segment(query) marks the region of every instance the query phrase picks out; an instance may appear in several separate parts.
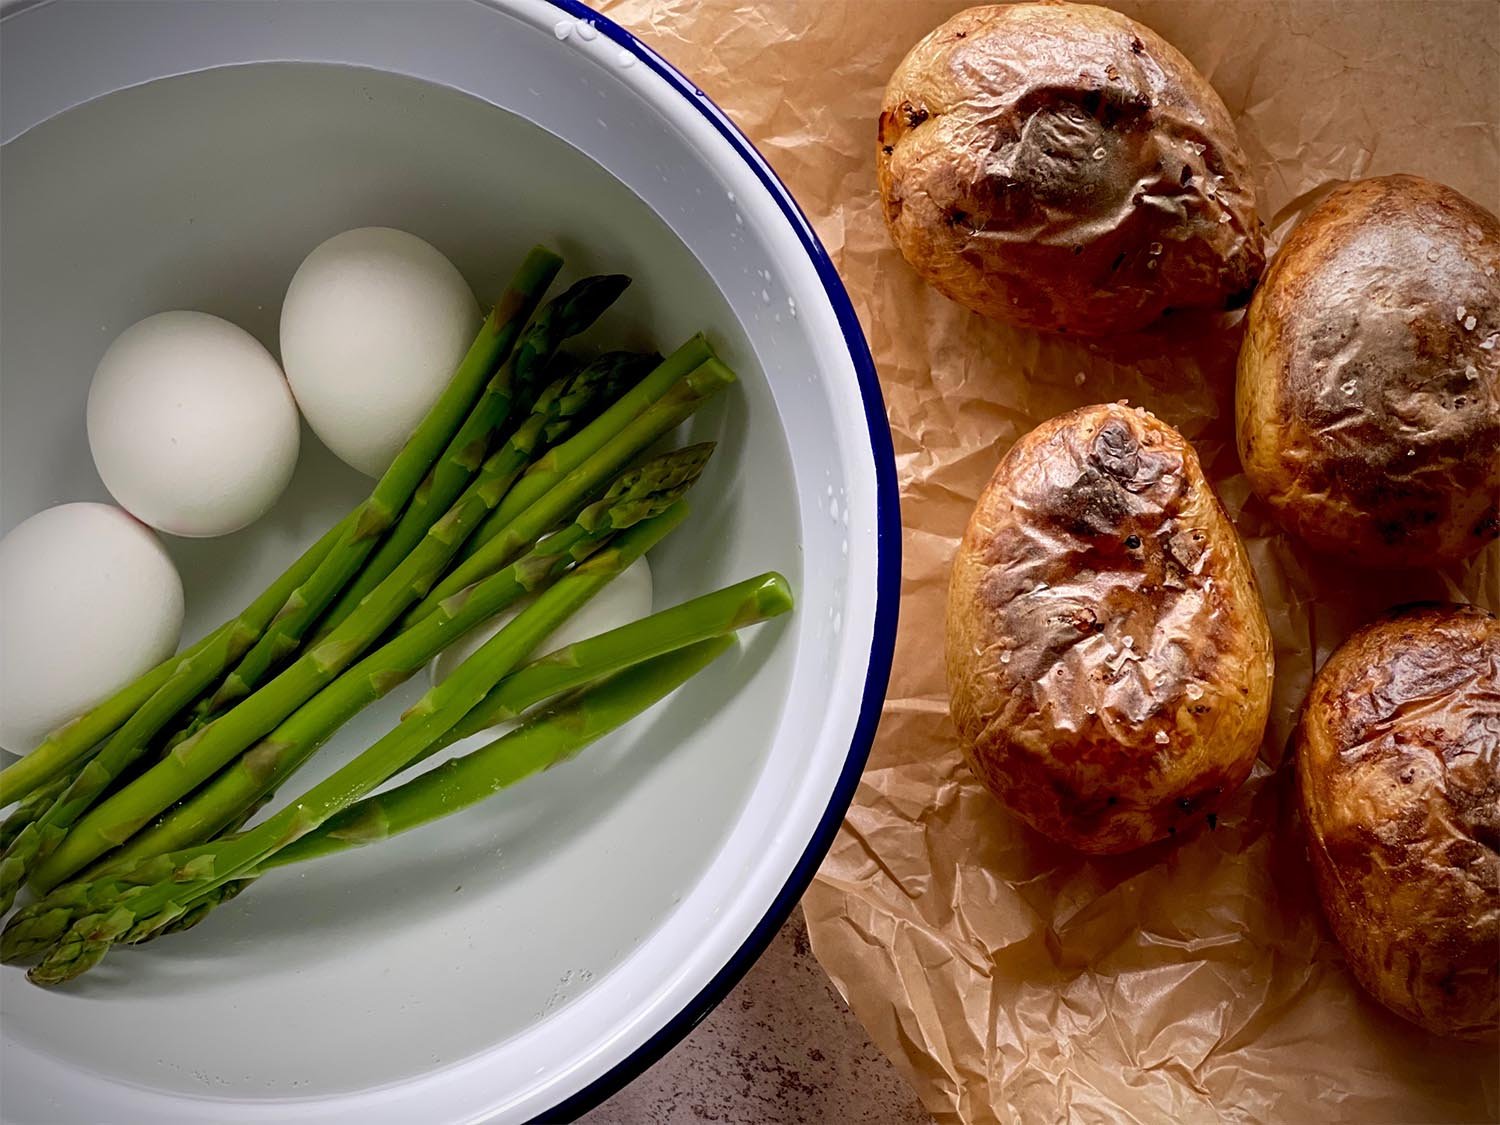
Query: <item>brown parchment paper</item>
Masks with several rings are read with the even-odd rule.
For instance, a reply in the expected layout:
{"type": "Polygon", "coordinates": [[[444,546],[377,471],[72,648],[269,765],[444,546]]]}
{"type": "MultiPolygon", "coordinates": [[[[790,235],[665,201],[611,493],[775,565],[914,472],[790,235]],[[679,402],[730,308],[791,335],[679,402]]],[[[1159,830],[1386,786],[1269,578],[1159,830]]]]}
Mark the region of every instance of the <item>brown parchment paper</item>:
{"type": "MultiPolygon", "coordinates": [[[[873,134],[885,78],[913,42],[965,4],[952,0],[616,0],[601,6],[695,79],[746,131],[794,192],[840,267],[874,351],[886,396],[902,490],[905,561],[896,661],[879,735],[852,809],[804,904],[816,954],[867,1028],[941,1122],[1490,1121],[1500,1117],[1500,1065],[1494,1048],[1439,1041],[1387,1014],[1357,991],[1318,913],[1289,797],[1283,747],[1312,672],[1351,628],[1392,603],[1441,596],[1500,608],[1500,550],[1442,573],[1362,574],[1319,561],[1279,534],[1240,476],[1232,441],[1232,380],[1240,327],[1234,322],[1178,319],[1136,337],[1089,345],[989,324],[923,287],[890,245],[877,208],[873,134]],[[1108,860],[1082,860],[1029,833],[993,802],[963,764],[946,711],[941,635],[948,566],[974,501],[1003,450],[1036,422],[1077,405],[1123,398],[1147,406],[1192,438],[1253,559],[1277,643],[1274,711],[1258,768],[1213,830],[1181,844],[1108,860]]],[[[1114,5],[1162,33],[1206,74],[1232,111],[1257,179],[1262,214],[1277,243],[1299,213],[1338,180],[1399,171],[1429,175],[1500,211],[1500,3],[1415,0],[1271,3],[1158,0],[1114,5]]]]}

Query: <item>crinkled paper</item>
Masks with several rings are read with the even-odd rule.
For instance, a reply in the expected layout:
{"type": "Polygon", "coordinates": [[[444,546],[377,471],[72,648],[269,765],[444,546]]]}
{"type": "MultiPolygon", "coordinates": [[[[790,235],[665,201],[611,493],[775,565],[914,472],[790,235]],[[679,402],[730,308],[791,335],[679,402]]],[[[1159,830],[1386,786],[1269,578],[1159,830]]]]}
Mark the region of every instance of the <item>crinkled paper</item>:
{"type": "MultiPolygon", "coordinates": [[[[1174,319],[1143,335],[1096,343],[1047,337],[983,321],[924,287],[890,245],[879,210],[874,167],[875,125],[886,76],[919,37],[965,5],[949,0],[617,0],[602,7],[693,77],[752,138],[796,195],[842,272],[878,362],[896,449],[905,524],[903,594],[895,665],[877,743],[843,828],[804,903],[817,955],[854,1010],[941,1122],[1495,1121],[1500,1115],[1496,1049],[1438,1041],[1386,1013],[1357,990],[1319,915],[1291,804],[1284,744],[1312,672],[1355,625],[1390,605],[1423,597],[1454,597],[1500,608],[1500,551],[1440,573],[1362,574],[1318,560],[1278,533],[1239,473],[1231,435],[1236,322],[1174,319]],[[941,635],[948,567],[973,504],[1003,450],[1038,421],[1081,404],[1125,398],[1149,408],[1189,436],[1249,547],[1273,628],[1278,666],[1273,712],[1259,766],[1211,833],[1116,859],[1088,860],[1066,853],[1023,828],[988,796],[963,764],[946,707],[941,635]]],[[[1235,117],[1274,242],[1337,181],[1399,171],[1426,174],[1500,211],[1500,5],[1484,2],[1233,3],[1161,0],[1118,5],[1175,44],[1209,77],[1235,117]]]]}

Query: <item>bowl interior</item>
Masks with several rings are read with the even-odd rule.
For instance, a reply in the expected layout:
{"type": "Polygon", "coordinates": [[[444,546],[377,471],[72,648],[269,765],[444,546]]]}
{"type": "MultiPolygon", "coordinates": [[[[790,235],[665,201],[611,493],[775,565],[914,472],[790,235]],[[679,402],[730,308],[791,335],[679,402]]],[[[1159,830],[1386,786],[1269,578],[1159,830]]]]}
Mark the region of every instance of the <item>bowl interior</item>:
{"type": "MultiPolygon", "coordinates": [[[[300,258],[325,236],[356,225],[390,225],[420,234],[451,256],[482,300],[495,294],[528,246],[541,240],[565,253],[569,278],[601,270],[631,273],[635,285],[588,338],[591,346],[672,346],[703,328],[743,381],[683,436],[721,442],[686,525],[653,555],[658,607],[773,567],[786,573],[804,599],[798,616],[763,627],[685,691],[584,755],[448,821],[373,848],[275,875],[188,935],[121,953],[70,990],[44,993],[5,971],[0,1009],[6,1043],[108,1079],[169,1094],[249,1100],[314,1097],[396,1084],[520,1038],[610,978],[670,919],[707,927],[731,885],[697,895],[752,801],[782,802],[798,785],[792,744],[771,769],[783,723],[807,723],[832,680],[833,603],[804,588],[802,522],[816,510],[825,584],[838,584],[841,481],[829,456],[794,464],[781,418],[791,408],[815,416],[830,407],[790,382],[774,391],[750,334],[793,319],[783,297],[734,302],[656,211],[581,151],[520,117],[453,90],[393,74],[345,66],[278,63],[219,68],[147,83],[83,104],[24,133],[4,148],[0,288],[0,521],[6,529],[50,503],[107,497],[93,470],[82,423],[90,375],[105,346],[135,319],[169,308],[201,309],[230,319],[276,350],[279,301],[300,258]]],[[[295,481],[273,512],[246,531],[216,540],[166,540],[183,574],[189,606],[185,642],[228,617],[368,489],[306,432],[295,481]]],[[[421,676],[351,722],[292,784],[295,792],[381,735],[426,685],[421,676]]],[[[501,1087],[531,1082],[532,1057],[521,1051],[494,1056],[501,1087]]],[[[726,862],[748,866],[777,821],[762,816],[726,862]]],[[[6,1078],[24,1104],[69,1104],[62,1087],[23,1092],[39,1078],[6,1078]]]]}

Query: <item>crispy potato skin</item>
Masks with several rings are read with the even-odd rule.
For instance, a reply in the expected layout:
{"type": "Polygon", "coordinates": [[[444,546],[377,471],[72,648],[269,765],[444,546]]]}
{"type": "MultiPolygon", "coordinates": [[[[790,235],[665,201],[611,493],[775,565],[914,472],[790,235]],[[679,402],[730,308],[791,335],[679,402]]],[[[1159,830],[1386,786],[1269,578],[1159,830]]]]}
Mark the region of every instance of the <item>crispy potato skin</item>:
{"type": "Polygon", "coordinates": [[[1174,429],[1139,409],[1103,404],[1077,410],[1046,422],[1019,440],[1000,463],[972,515],[952,571],[947,614],[947,665],[951,712],[974,771],[1003,803],[1047,836],[1087,853],[1115,853],[1142,846],[1209,817],[1248,776],[1268,717],[1273,664],[1269,627],[1243,546],[1205,479],[1193,449],[1174,429]]]}
{"type": "Polygon", "coordinates": [[[1473,1039],[1493,1038],[1500,1023],[1500,685],[1500,621],[1476,607],[1422,606],[1369,625],[1346,641],[1317,673],[1295,736],[1298,790],[1308,847],[1325,913],[1359,983],[1387,1007],[1435,1033],[1473,1039]]]}
{"type": "Polygon", "coordinates": [[[1094,335],[1135,331],[1173,307],[1233,308],[1245,303],[1265,263],[1248,168],[1230,116],[1212,87],[1181,54],[1151,30],[1107,8],[1067,2],[975,7],[959,13],[916,45],[890,78],[879,122],[877,172],[887,221],[895,243],[921,276],[946,296],[986,316],[1047,330],[1094,335]]]}
{"type": "Polygon", "coordinates": [[[1390,176],[1341,186],[1302,220],[1280,250],[1252,304],[1237,377],[1237,442],[1247,477],[1284,526],[1319,550],[1375,567],[1432,565],[1469,556],[1500,535],[1500,220],[1455,191],[1415,176],[1390,176]]]}

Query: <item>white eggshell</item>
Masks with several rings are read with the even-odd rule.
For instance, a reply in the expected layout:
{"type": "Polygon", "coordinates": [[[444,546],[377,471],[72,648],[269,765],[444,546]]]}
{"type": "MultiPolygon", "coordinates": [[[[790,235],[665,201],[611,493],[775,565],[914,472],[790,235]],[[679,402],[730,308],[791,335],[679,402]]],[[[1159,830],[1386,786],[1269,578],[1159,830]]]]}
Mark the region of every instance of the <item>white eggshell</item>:
{"type": "MultiPolygon", "coordinates": [[[[546,638],[528,660],[640,619],[652,613],[653,594],[650,567],[644,557],[634,562],[546,638]]],[[[434,685],[446,679],[454,669],[477,650],[526,607],[520,602],[474,630],[434,658],[429,667],[429,678],[434,685]]]]}
{"type": "Polygon", "coordinates": [[[51,730],[103,700],[172,654],[180,637],[184,611],[183,586],[170,558],[152,532],[119,508],[99,503],[71,503],[47,509],[16,526],[0,542],[0,747],[18,754],[31,750],[51,730]]]}
{"type": "Polygon", "coordinates": [[[476,335],[481,312],[462,275],[442,253],[418,237],[398,230],[373,227],[350,230],[329,239],[310,252],[292,278],[282,309],[280,332],[282,360],[293,392],[313,431],[341,460],[369,476],[379,477],[442,391],[476,335]]]}
{"type": "Polygon", "coordinates": [[[112,343],[96,369],[88,398],[87,425],[90,446],[101,480],[117,501],[137,518],[167,533],[190,537],[216,536],[238,530],[262,516],[283,493],[295,469],[300,443],[297,408],[275,358],[251,335],[223,319],[199,312],[177,311],[152,315],[129,328],[112,343]]]}

